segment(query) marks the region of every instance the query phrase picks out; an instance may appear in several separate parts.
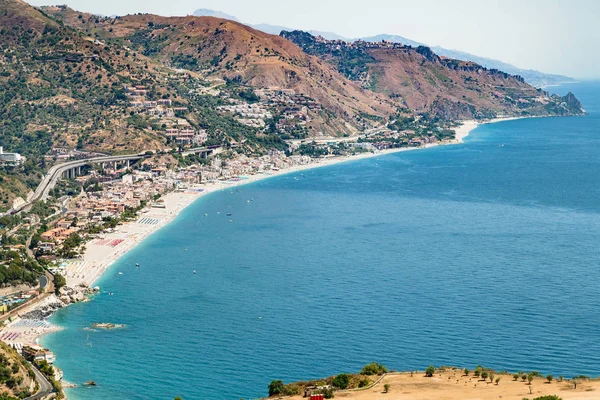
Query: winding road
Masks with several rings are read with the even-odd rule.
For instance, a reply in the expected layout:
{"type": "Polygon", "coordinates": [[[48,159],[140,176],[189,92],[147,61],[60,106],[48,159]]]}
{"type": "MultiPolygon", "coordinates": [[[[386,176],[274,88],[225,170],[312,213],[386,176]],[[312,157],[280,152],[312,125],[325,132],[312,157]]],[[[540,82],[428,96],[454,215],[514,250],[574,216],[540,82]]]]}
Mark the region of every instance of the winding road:
{"type": "Polygon", "coordinates": [[[44,399],[53,394],[53,389],[52,385],[44,375],[38,370],[36,366],[30,363],[30,364],[35,375],[35,378],[39,385],[39,390],[35,395],[25,398],[25,400],[37,400],[44,399]]]}

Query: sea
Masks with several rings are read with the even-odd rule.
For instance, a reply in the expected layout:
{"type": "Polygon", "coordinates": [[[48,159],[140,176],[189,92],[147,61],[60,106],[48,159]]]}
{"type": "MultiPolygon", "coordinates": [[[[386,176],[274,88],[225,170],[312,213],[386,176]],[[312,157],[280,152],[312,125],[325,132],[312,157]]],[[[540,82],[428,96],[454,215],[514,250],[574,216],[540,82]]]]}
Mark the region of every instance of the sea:
{"type": "Polygon", "coordinates": [[[524,119],[480,126],[462,144],[392,154],[283,175],[206,195],[186,209],[173,221],[116,262],[98,282],[102,292],[91,301],[59,310],[50,321],[65,329],[42,338],[42,344],[54,351],[65,380],[80,386],[67,391],[69,399],[223,399],[265,397],[271,380],[298,381],[357,371],[374,360],[394,370],[423,370],[427,365],[473,367],[480,365],[498,370],[535,371],[556,376],[600,375],[600,82],[583,82],[549,89],[557,93],[575,92],[589,114],[579,117],[524,119]],[[125,324],[124,329],[98,330],[90,327],[99,322],[125,324]],[[81,387],[88,380],[96,381],[97,387],[81,387]]]}

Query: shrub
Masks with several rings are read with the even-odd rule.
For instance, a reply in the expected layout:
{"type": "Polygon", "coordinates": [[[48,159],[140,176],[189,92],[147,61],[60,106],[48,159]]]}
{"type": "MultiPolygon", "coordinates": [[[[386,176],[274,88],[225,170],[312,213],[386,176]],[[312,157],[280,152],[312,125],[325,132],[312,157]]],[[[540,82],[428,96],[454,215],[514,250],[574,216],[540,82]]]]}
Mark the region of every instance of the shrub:
{"type": "Polygon", "coordinates": [[[497,385],[498,385],[501,379],[501,377],[499,377],[495,379],[496,386],[497,385]]]}
{"type": "Polygon", "coordinates": [[[516,373],[514,374],[513,375],[513,380],[516,381],[519,379],[519,375],[520,374],[516,373]]]}
{"type": "Polygon", "coordinates": [[[361,371],[362,376],[363,375],[380,375],[388,372],[387,368],[381,364],[373,362],[364,366],[361,371]]]}
{"type": "Polygon", "coordinates": [[[521,378],[523,382],[527,381],[528,376],[526,375],[528,374],[523,374],[522,373],[521,378]]]}
{"type": "Polygon", "coordinates": [[[488,376],[488,372],[487,371],[483,371],[481,374],[481,378],[484,380],[487,380],[488,376]]]}
{"type": "Polygon", "coordinates": [[[534,400],[561,400],[563,399],[555,395],[545,395],[547,396],[543,396],[532,399],[534,400]]]}
{"type": "Polygon", "coordinates": [[[435,371],[435,367],[434,366],[430,366],[426,369],[425,374],[425,376],[428,377],[432,377],[434,375],[435,371]]]}
{"type": "Polygon", "coordinates": [[[390,388],[390,384],[386,384],[388,383],[384,384],[384,393],[388,393],[390,388]]]}
{"type": "Polygon", "coordinates": [[[269,385],[268,390],[269,396],[272,396],[280,394],[283,392],[284,386],[283,382],[280,380],[273,380],[269,385]]]}
{"type": "Polygon", "coordinates": [[[468,376],[470,371],[469,370],[468,368],[464,368],[463,373],[464,371],[465,376],[468,376]]]}
{"type": "Polygon", "coordinates": [[[301,387],[296,384],[286,384],[288,385],[284,385],[284,387],[281,393],[282,394],[286,396],[292,396],[301,394],[301,387]]]}
{"type": "Polygon", "coordinates": [[[551,375],[547,375],[546,378],[549,384],[550,383],[551,383],[553,379],[553,376],[551,375]]]}
{"type": "Polygon", "coordinates": [[[345,389],[349,386],[350,380],[350,376],[347,374],[340,374],[336,376],[335,376],[332,383],[336,387],[340,389],[345,389]]]}
{"type": "Polygon", "coordinates": [[[364,378],[365,379],[361,379],[358,384],[358,387],[361,388],[369,386],[370,382],[368,379],[364,378]]]}

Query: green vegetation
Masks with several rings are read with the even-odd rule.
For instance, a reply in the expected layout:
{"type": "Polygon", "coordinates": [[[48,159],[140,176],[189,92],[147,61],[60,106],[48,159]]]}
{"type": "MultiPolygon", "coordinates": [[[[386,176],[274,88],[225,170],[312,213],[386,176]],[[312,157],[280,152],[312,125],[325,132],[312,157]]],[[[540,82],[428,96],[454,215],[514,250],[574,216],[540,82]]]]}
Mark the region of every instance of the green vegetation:
{"type": "Polygon", "coordinates": [[[0,285],[10,285],[27,284],[32,286],[36,285],[38,281],[37,277],[44,272],[43,270],[37,261],[30,258],[25,254],[24,249],[20,251],[10,250],[6,248],[0,250],[0,285]]]}
{"type": "Polygon", "coordinates": [[[425,372],[425,376],[428,377],[433,377],[433,376],[435,372],[435,367],[433,366],[428,366],[425,372]]]}
{"type": "Polygon", "coordinates": [[[285,385],[281,380],[275,380],[270,383],[268,388],[269,396],[273,396],[280,395],[288,396],[297,395],[301,393],[300,387],[296,384],[289,384],[285,385]]]}
{"type": "Polygon", "coordinates": [[[67,282],[65,277],[59,274],[55,274],[54,277],[55,294],[59,294],[60,289],[65,286],[66,286],[67,282]]]}
{"type": "Polygon", "coordinates": [[[2,343],[0,346],[0,389],[6,389],[0,396],[0,400],[15,400],[19,398],[25,398],[31,395],[28,384],[25,380],[26,377],[32,378],[33,372],[30,367],[23,358],[13,349],[2,343]]]}
{"type": "Polygon", "coordinates": [[[362,368],[361,373],[363,375],[368,375],[366,376],[375,375],[380,375],[384,374],[388,372],[387,368],[381,364],[374,362],[371,363],[366,365],[362,368]]]}
{"type": "Polygon", "coordinates": [[[48,363],[44,360],[36,362],[36,365],[39,370],[48,380],[51,384],[54,390],[57,394],[56,399],[64,399],[64,395],[60,381],[57,381],[54,376],[54,367],[48,363]]]}
{"type": "Polygon", "coordinates": [[[346,374],[340,374],[336,376],[335,376],[332,383],[337,388],[342,390],[348,388],[350,381],[350,375],[346,374]]]}

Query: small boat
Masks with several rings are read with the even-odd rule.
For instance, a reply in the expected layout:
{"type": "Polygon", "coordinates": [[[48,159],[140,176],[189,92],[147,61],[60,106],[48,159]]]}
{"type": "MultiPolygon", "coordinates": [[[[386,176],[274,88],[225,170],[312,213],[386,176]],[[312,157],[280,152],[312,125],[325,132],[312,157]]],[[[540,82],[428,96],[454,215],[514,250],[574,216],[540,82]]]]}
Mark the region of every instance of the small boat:
{"type": "Polygon", "coordinates": [[[83,386],[95,386],[97,385],[95,381],[91,380],[89,381],[88,381],[84,383],[83,382],[83,386]]]}
{"type": "Polygon", "coordinates": [[[123,275],[123,272],[120,272],[117,274],[122,275],[123,275]]]}
{"type": "Polygon", "coordinates": [[[196,274],[196,270],[193,270],[193,274],[196,274]]]}
{"type": "Polygon", "coordinates": [[[139,268],[139,263],[136,263],[136,268],[139,268]]]}
{"type": "Polygon", "coordinates": [[[232,216],[232,213],[227,213],[227,216],[232,216]]]}
{"type": "Polygon", "coordinates": [[[232,223],[234,221],[230,220],[229,219],[228,223],[232,223]]]}

